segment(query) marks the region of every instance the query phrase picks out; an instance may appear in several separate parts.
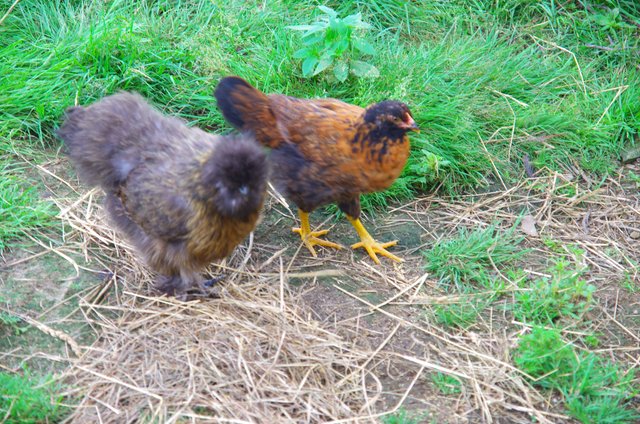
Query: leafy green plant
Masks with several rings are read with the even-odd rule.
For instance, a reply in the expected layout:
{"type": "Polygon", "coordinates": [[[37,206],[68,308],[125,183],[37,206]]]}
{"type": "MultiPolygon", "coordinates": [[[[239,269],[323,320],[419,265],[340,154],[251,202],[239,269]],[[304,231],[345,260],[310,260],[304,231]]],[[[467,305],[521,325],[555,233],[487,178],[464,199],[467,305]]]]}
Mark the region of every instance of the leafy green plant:
{"type": "Polygon", "coordinates": [[[298,31],[303,31],[302,40],[305,47],[295,52],[293,58],[302,59],[302,72],[304,77],[308,78],[319,74],[333,66],[333,74],[338,81],[343,82],[347,79],[350,72],[358,77],[379,77],[379,71],[375,66],[365,61],[356,59],[363,55],[374,56],[376,52],[372,45],[358,34],[359,30],[368,29],[372,26],[363,21],[360,13],[350,15],[344,18],[340,18],[335,10],[325,6],[318,6],[324,14],[319,20],[312,24],[291,26],[287,28],[298,31]]]}
{"type": "Polygon", "coordinates": [[[514,358],[515,364],[523,371],[533,378],[539,379],[536,384],[545,388],[557,388],[567,386],[572,377],[572,371],[575,364],[575,358],[573,349],[570,344],[563,341],[559,329],[549,329],[536,326],[530,333],[521,337],[514,358]]]}
{"type": "Polygon", "coordinates": [[[411,164],[410,169],[412,172],[419,176],[419,180],[417,182],[424,184],[439,180],[441,170],[450,166],[451,162],[436,154],[432,153],[425,149],[422,149],[419,155],[420,159],[411,164]]]}
{"type": "Polygon", "coordinates": [[[60,404],[62,397],[55,393],[59,391],[59,387],[55,386],[50,375],[40,378],[30,375],[27,371],[23,375],[0,372],[0,415],[6,423],[24,424],[35,423],[56,422],[65,412],[66,408],[60,404]]]}
{"type": "Polygon", "coordinates": [[[462,384],[459,379],[450,375],[438,372],[431,375],[431,378],[436,387],[442,394],[447,395],[456,394],[461,392],[461,386],[462,384]]]}
{"type": "Polygon", "coordinates": [[[637,267],[632,271],[624,271],[624,277],[621,283],[621,286],[631,293],[640,293],[640,284],[637,283],[634,276],[638,275],[637,267]]]}
{"type": "Polygon", "coordinates": [[[557,253],[564,253],[564,248],[563,250],[562,245],[559,241],[546,237],[542,237],[542,241],[548,249],[549,248],[552,252],[557,253]]]}
{"type": "Polygon", "coordinates": [[[634,26],[623,21],[619,8],[613,8],[593,14],[590,18],[593,22],[600,26],[605,30],[613,32],[620,29],[634,29],[634,26]]]}
{"type": "Polygon", "coordinates": [[[600,334],[587,334],[583,339],[583,343],[584,341],[585,345],[591,348],[596,348],[601,345],[600,337],[599,339],[600,334]]]}
{"type": "Polygon", "coordinates": [[[528,282],[524,283],[528,287],[523,287],[523,291],[517,292],[515,296],[516,302],[513,307],[513,312],[516,319],[528,323],[547,324],[552,323],[562,317],[570,317],[575,318],[592,308],[593,297],[596,287],[588,283],[580,277],[584,274],[585,269],[571,269],[566,261],[560,259],[550,271],[552,276],[538,279],[532,284],[528,282]]]}
{"type": "Polygon", "coordinates": [[[596,424],[617,424],[637,422],[640,417],[639,413],[630,408],[628,404],[639,390],[633,386],[634,375],[633,370],[625,373],[619,370],[615,364],[600,358],[592,352],[577,351],[573,345],[562,340],[560,330],[553,328],[534,327],[530,333],[521,337],[514,355],[514,363],[529,376],[533,378],[532,383],[543,388],[556,390],[562,394],[569,414],[583,423],[596,424]]]}
{"type": "Polygon", "coordinates": [[[628,171],[630,172],[627,174],[630,180],[634,182],[636,188],[640,188],[640,175],[637,174],[632,171],[628,171]]]}
{"type": "Polygon", "coordinates": [[[439,242],[424,253],[427,264],[426,269],[438,276],[441,282],[448,284],[453,284],[460,289],[464,289],[464,284],[477,283],[484,287],[495,287],[493,274],[494,266],[503,266],[520,258],[528,250],[519,248],[518,244],[522,241],[523,237],[515,234],[515,227],[506,231],[500,231],[492,225],[485,228],[480,228],[472,231],[462,228],[456,237],[439,242]]]}

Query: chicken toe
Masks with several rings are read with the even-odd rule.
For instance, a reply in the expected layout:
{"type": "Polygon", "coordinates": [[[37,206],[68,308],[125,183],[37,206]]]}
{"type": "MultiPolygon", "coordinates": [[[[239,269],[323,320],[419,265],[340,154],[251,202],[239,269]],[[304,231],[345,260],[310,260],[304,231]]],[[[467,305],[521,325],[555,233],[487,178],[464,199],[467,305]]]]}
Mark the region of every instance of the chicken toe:
{"type": "Polygon", "coordinates": [[[386,248],[396,245],[399,240],[381,243],[372,238],[371,236],[361,223],[360,219],[355,219],[348,216],[347,217],[356,230],[360,237],[361,241],[352,245],[351,249],[364,248],[371,258],[376,264],[380,264],[377,254],[387,257],[397,262],[403,262],[403,259],[387,251],[386,248]]]}
{"type": "Polygon", "coordinates": [[[292,231],[300,235],[303,242],[312,255],[312,256],[317,257],[314,247],[315,245],[339,249],[344,248],[339,244],[318,238],[327,234],[330,230],[311,231],[308,217],[308,213],[299,210],[299,214],[301,221],[301,227],[292,228],[292,231]]]}

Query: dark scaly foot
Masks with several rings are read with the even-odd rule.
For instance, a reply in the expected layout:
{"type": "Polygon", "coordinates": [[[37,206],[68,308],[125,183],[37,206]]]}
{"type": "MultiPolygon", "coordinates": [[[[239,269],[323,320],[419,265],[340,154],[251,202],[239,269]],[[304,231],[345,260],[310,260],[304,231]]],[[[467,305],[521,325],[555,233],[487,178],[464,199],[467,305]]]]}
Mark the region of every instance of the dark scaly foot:
{"type": "Polygon", "coordinates": [[[201,283],[203,287],[210,288],[212,287],[219,282],[224,280],[226,276],[223,274],[220,275],[210,279],[205,280],[201,283]]]}
{"type": "Polygon", "coordinates": [[[168,296],[174,296],[178,298],[185,293],[186,289],[182,277],[178,275],[171,276],[163,275],[157,278],[156,287],[159,291],[168,296]]]}

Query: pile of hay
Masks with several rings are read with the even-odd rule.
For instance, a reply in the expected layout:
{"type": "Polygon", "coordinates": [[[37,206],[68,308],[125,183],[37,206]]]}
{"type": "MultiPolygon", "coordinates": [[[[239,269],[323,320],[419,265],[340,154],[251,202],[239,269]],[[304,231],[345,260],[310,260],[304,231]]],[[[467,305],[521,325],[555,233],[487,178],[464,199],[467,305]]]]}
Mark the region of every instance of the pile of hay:
{"type": "MultiPolygon", "coordinates": [[[[66,243],[85,253],[85,257],[98,263],[94,271],[104,265],[98,258],[112,258],[111,273],[103,284],[81,298],[80,307],[98,339],[86,348],[65,375],[65,380],[73,387],[79,403],[68,420],[74,422],[182,422],[186,420],[226,422],[323,422],[366,414],[380,394],[380,387],[366,383],[366,370],[360,366],[367,358],[367,352],[325,329],[302,308],[300,296],[289,289],[284,273],[253,272],[246,269],[253,238],[222,265],[228,279],[214,290],[215,296],[186,302],[157,295],[153,288],[153,277],[135,255],[135,251],[112,231],[97,200],[100,194],[95,190],[66,205],[60,199],[61,215],[74,230],[67,237],[66,243]],[[105,297],[115,287],[115,296],[105,297]]],[[[309,277],[332,272],[308,272],[309,277]]],[[[250,264],[250,268],[257,269],[265,264],[250,264]]]]}

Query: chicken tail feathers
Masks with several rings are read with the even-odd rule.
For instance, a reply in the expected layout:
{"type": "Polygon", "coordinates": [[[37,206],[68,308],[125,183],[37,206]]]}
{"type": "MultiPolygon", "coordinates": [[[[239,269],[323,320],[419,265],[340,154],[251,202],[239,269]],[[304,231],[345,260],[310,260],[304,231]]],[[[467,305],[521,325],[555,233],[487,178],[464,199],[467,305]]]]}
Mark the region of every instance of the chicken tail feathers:
{"type": "Polygon", "coordinates": [[[56,135],[66,143],[67,147],[71,147],[74,143],[75,139],[73,136],[78,128],[78,123],[82,116],[84,112],[84,108],[80,106],[73,106],[75,107],[70,107],[65,110],[65,121],[63,125],[56,131],[56,135]]]}
{"type": "Polygon", "coordinates": [[[218,106],[226,120],[237,129],[243,129],[247,113],[247,109],[251,102],[264,102],[268,101],[265,95],[242,79],[238,77],[225,77],[220,81],[215,90],[214,95],[216,98],[218,106]]]}
{"type": "MultiPolygon", "coordinates": [[[[68,108],[65,112],[64,121],[55,134],[64,142],[65,149],[74,164],[80,179],[90,186],[101,186],[106,190],[112,190],[124,181],[139,161],[139,154],[130,146],[124,145],[123,140],[129,140],[121,134],[131,132],[111,109],[114,104],[122,106],[125,100],[136,99],[130,95],[119,94],[116,98],[112,98],[88,107],[77,106],[68,108]]],[[[127,111],[131,114],[133,109],[129,107],[127,111]]]]}
{"type": "Polygon", "coordinates": [[[253,133],[258,141],[263,145],[274,148],[282,142],[284,137],[279,130],[276,117],[270,105],[269,98],[263,93],[241,78],[233,76],[223,78],[216,87],[214,94],[217,100],[218,107],[229,124],[239,130],[253,133]]]}
{"type": "Polygon", "coordinates": [[[64,143],[65,150],[70,157],[81,179],[86,183],[92,186],[103,185],[108,178],[105,176],[109,174],[108,163],[109,165],[109,152],[107,148],[93,143],[86,127],[86,123],[89,119],[91,114],[85,107],[79,106],[70,107],[65,110],[64,121],[61,126],[57,129],[56,134],[64,143]]]}

